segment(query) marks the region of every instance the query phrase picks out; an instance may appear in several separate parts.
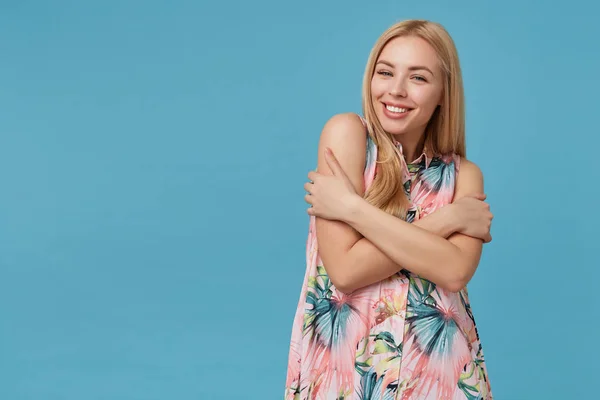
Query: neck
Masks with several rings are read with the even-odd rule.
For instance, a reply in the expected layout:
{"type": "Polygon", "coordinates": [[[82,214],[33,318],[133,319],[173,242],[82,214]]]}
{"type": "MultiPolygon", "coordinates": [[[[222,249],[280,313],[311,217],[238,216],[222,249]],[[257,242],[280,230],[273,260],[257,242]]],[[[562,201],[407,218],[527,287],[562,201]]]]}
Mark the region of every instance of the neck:
{"type": "Polygon", "coordinates": [[[415,133],[409,133],[397,135],[393,135],[396,141],[398,141],[402,146],[402,151],[405,158],[409,163],[419,157],[423,152],[425,141],[425,137],[424,132],[417,132],[415,133]]]}

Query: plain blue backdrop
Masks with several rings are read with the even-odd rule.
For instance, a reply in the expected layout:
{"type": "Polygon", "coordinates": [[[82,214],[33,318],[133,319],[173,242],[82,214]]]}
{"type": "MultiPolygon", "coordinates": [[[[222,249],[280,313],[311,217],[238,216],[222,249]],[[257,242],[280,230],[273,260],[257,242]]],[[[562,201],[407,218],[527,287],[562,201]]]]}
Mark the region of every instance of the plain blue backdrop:
{"type": "Polygon", "coordinates": [[[482,168],[494,217],[493,242],[487,246],[469,290],[497,400],[597,398],[599,315],[597,294],[600,262],[595,249],[598,223],[598,104],[600,60],[598,6],[590,1],[552,2],[405,1],[200,1],[0,1],[0,399],[14,400],[280,399],[283,395],[290,330],[304,272],[304,249],[308,225],[303,187],[307,172],[314,167],[320,130],[331,114],[359,111],[362,74],[369,51],[380,33],[399,19],[423,18],[441,22],[455,38],[461,59],[466,90],[468,157],[482,168]]]}

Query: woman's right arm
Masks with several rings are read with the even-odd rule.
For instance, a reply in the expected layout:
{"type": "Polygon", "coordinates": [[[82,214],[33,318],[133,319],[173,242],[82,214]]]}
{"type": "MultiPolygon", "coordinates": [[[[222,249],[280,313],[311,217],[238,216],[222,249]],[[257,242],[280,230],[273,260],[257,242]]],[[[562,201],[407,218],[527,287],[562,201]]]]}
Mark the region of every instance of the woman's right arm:
{"type": "MultiPolygon", "coordinates": [[[[320,257],[329,276],[336,288],[342,292],[356,290],[356,284],[349,282],[348,271],[364,270],[368,279],[361,279],[361,287],[386,279],[401,270],[402,268],[383,253],[369,241],[345,222],[322,219],[317,217],[316,226],[320,257]]],[[[328,147],[333,150],[339,162],[351,181],[358,194],[364,195],[364,170],[366,155],[366,138],[363,124],[357,115],[348,113],[334,116],[325,125],[320,139],[317,169],[320,174],[331,175],[331,171],[324,156],[324,150],[328,147]]],[[[454,207],[446,206],[413,224],[444,238],[459,230],[459,220],[453,215],[454,207]]]]}

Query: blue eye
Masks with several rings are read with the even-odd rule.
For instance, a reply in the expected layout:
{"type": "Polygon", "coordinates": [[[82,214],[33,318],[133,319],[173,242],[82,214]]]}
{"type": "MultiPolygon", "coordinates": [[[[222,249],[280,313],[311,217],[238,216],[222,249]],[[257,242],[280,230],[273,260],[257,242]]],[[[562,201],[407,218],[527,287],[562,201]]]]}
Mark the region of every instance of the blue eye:
{"type": "Polygon", "coordinates": [[[392,76],[392,74],[390,72],[386,71],[378,71],[377,73],[380,75],[388,76],[392,76]]]}
{"type": "Polygon", "coordinates": [[[415,79],[425,82],[427,82],[425,78],[421,76],[414,76],[415,79]]]}

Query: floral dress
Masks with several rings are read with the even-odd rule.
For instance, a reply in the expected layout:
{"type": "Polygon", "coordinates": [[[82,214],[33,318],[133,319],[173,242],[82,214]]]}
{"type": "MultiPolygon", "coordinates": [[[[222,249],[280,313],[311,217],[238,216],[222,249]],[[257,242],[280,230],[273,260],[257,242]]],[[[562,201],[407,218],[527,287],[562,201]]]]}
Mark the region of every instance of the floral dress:
{"type": "MultiPolygon", "coordinates": [[[[406,270],[402,270],[389,278],[348,294],[338,291],[330,280],[319,256],[315,225],[315,217],[311,216],[306,251],[307,266],[292,332],[285,392],[286,400],[314,400],[470,399],[492,399],[484,358],[466,288],[457,293],[450,292],[406,270]]],[[[428,157],[424,154],[408,165],[402,157],[404,188],[412,204],[406,216],[409,223],[429,214],[452,201],[460,157],[456,155],[428,157]]],[[[372,183],[376,172],[377,146],[367,136],[367,156],[364,176],[365,188],[372,183]]]]}

